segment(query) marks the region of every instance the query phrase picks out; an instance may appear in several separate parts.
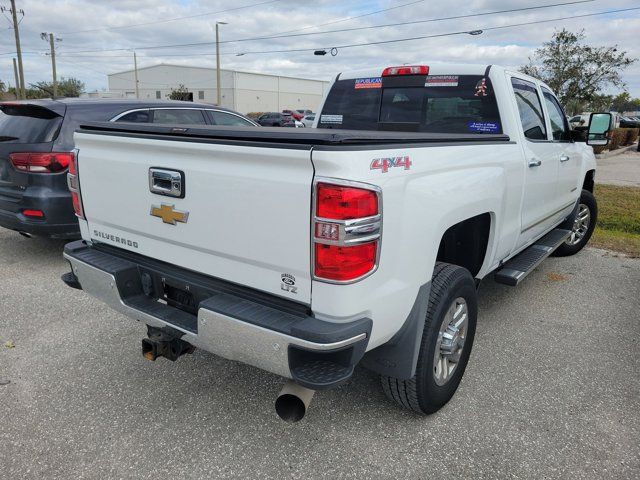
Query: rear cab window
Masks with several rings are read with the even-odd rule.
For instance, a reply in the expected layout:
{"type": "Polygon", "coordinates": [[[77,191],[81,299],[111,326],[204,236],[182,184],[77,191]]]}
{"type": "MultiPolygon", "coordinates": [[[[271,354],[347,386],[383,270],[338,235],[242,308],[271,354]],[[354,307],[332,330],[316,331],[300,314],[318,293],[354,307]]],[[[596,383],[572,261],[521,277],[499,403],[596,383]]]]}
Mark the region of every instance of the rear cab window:
{"type": "Polygon", "coordinates": [[[43,107],[32,105],[18,105],[0,104],[0,141],[10,141],[14,143],[34,144],[51,142],[56,139],[63,119],[63,117],[52,111],[43,107]]]}
{"type": "Polygon", "coordinates": [[[501,134],[502,128],[498,107],[490,79],[482,75],[413,75],[405,76],[346,79],[335,82],[319,115],[318,128],[367,130],[388,130],[438,133],[501,134]]]}

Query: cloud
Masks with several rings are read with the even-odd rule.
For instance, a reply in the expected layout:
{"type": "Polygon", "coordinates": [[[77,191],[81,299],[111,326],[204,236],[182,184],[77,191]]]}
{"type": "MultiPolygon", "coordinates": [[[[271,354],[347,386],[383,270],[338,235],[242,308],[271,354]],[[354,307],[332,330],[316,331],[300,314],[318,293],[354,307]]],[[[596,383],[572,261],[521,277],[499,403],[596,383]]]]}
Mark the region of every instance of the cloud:
{"type": "MultiPolygon", "coordinates": [[[[214,45],[158,49],[140,48],[147,46],[207,42],[215,41],[214,27],[216,20],[229,22],[220,29],[222,41],[273,35],[296,30],[305,33],[395,23],[539,5],[536,1],[477,0],[438,2],[424,1],[378,14],[342,21],[346,17],[355,16],[408,3],[412,0],[393,0],[341,2],[334,0],[281,0],[255,7],[167,22],[175,17],[199,15],[256,3],[261,0],[214,1],[206,0],[114,0],[107,2],[84,0],[64,0],[43,2],[38,0],[18,0],[18,8],[24,9],[26,15],[20,25],[26,82],[31,83],[51,78],[51,66],[46,43],[40,39],[40,32],[53,32],[63,40],[58,43],[58,75],[82,79],[89,90],[107,88],[106,74],[133,68],[132,49],[136,47],[139,66],[167,63],[215,67],[214,45]],[[111,28],[155,21],[162,23],[126,28],[111,28]]],[[[599,17],[579,18],[550,23],[488,31],[478,36],[460,35],[354,48],[340,48],[337,56],[315,56],[309,51],[236,56],[237,53],[268,50],[310,49],[470,30],[638,6],[634,0],[596,1],[590,3],[513,13],[336,33],[221,44],[223,68],[327,79],[343,70],[417,62],[491,63],[516,67],[523,64],[539,45],[550,38],[555,29],[585,30],[587,40],[595,45],[617,45],[634,57],[640,57],[640,45],[634,39],[640,29],[640,11],[599,17]]],[[[640,64],[635,64],[623,74],[633,96],[640,96],[640,64]]],[[[10,53],[15,50],[12,30],[0,30],[0,53],[10,53]]],[[[1,79],[13,83],[13,69],[10,55],[0,55],[1,79]]]]}

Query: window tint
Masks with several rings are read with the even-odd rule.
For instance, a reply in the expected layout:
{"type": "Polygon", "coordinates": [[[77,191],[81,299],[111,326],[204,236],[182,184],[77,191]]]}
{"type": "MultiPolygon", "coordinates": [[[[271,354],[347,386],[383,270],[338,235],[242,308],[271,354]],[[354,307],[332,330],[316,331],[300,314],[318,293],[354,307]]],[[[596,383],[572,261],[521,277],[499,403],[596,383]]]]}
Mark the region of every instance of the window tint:
{"type": "Polygon", "coordinates": [[[51,111],[45,108],[33,106],[7,105],[2,105],[0,108],[0,142],[28,143],[43,143],[53,141],[56,137],[62,122],[62,117],[51,111]]]}
{"type": "Polygon", "coordinates": [[[439,75],[437,76],[419,76],[355,79],[340,80],[333,85],[319,119],[319,127],[325,128],[414,131],[438,133],[502,133],[499,113],[493,89],[490,80],[480,75],[439,75]]]}
{"type": "Polygon", "coordinates": [[[217,125],[242,126],[254,126],[252,123],[237,115],[219,111],[208,111],[208,113],[212,119],[212,122],[217,125]]]}
{"type": "Polygon", "coordinates": [[[153,123],[164,124],[206,124],[203,114],[200,110],[184,109],[160,109],[153,112],[153,123]]]}
{"type": "Polygon", "coordinates": [[[556,99],[551,92],[543,87],[542,89],[546,107],[550,118],[552,132],[554,140],[563,140],[567,139],[567,133],[569,129],[567,120],[563,110],[556,99]]]}
{"type": "Polygon", "coordinates": [[[137,111],[131,112],[119,118],[116,122],[125,122],[146,123],[150,123],[150,113],[148,109],[143,111],[137,111]]]}
{"type": "Polygon", "coordinates": [[[535,85],[532,83],[514,78],[512,78],[512,84],[516,99],[525,137],[530,139],[543,140],[547,139],[545,123],[540,100],[535,85]]]}

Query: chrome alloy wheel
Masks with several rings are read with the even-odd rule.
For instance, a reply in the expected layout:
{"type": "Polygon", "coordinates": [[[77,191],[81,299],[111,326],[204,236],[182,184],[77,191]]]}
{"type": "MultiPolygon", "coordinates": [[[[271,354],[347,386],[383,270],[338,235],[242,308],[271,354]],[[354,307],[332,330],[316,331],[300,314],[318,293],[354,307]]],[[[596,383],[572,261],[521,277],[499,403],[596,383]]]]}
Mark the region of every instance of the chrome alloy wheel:
{"type": "Polygon", "coordinates": [[[444,385],[449,381],[453,374],[461,357],[465,344],[468,327],[468,310],[466,301],[463,297],[458,297],[453,301],[444,318],[440,328],[434,354],[434,369],[433,373],[436,384],[440,386],[444,385]]]}
{"type": "Polygon", "coordinates": [[[587,205],[580,203],[578,209],[578,213],[575,218],[571,233],[565,242],[571,246],[578,244],[585,236],[589,228],[591,221],[591,213],[587,205]]]}

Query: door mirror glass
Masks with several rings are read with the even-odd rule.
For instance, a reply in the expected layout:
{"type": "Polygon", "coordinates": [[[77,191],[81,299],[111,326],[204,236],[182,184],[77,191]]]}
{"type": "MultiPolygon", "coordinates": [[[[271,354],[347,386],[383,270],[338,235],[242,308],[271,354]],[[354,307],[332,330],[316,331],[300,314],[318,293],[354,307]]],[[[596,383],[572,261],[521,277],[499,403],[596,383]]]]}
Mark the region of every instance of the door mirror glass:
{"type": "Polygon", "coordinates": [[[607,145],[609,142],[608,134],[611,128],[612,116],[610,113],[591,113],[588,131],[587,142],[588,145],[599,146],[607,145]]]}

